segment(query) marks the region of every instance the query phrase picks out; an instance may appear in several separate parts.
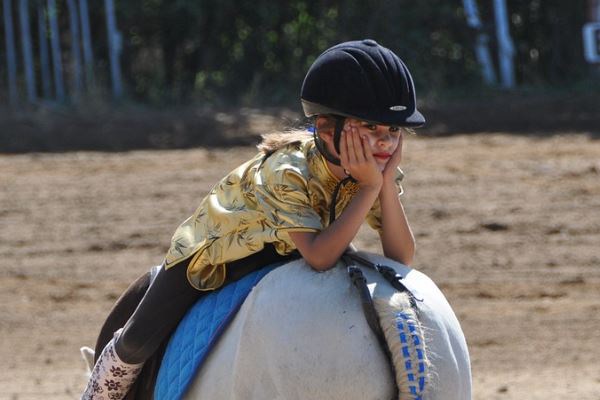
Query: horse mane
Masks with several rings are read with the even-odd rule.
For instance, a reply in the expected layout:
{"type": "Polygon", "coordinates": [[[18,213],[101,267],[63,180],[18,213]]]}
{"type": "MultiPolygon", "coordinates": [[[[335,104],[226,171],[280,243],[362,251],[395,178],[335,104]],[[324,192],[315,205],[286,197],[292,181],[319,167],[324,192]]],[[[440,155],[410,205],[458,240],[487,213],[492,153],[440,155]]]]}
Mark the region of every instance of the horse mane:
{"type": "Polygon", "coordinates": [[[379,317],[379,321],[389,349],[397,386],[399,391],[399,399],[421,399],[430,379],[431,362],[428,356],[428,350],[426,346],[424,329],[418,317],[416,310],[411,305],[408,293],[399,291],[388,300],[379,298],[374,299],[375,308],[379,317]]]}

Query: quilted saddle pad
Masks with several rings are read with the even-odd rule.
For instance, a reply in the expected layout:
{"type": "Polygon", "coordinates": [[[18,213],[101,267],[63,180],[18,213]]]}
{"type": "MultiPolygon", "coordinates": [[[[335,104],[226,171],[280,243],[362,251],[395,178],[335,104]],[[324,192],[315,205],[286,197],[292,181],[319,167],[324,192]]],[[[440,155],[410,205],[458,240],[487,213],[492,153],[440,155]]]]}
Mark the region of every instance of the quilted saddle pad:
{"type": "Polygon", "coordinates": [[[249,274],[243,278],[201,298],[186,314],[171,337],[166,349],[157,377],[154,393],[155,400],[176,400],[181,399],[195,375],[220,336],[225,330],[252,289],[262,278],[281,263],[276,263],[249,274]]]}

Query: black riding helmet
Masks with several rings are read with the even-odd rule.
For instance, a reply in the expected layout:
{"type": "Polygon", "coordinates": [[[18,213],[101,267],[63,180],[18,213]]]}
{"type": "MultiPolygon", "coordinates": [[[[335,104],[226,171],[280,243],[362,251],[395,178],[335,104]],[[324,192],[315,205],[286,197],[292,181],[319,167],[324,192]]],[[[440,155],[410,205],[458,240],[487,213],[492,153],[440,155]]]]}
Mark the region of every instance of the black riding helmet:
{"type": "MultiPolygon", "coordinates": [[[[419,127],[425,123],[425,119],[416,107],[416,97],[413,81],[409,70],[396,54],[371,39],[341,43],[323,52],[311,66],[304,80],[301,91],[301,100],[304,112],[307,117],[314,117],[320,115],[331,115],[337,118],[334,136],[334,144],[339,154],[339,144],[345,118],[350,117],[366,121],[374,124],[407,127],[419,127]]],[[[339,159],[329,153],[315,131],[315,140],[319,149],[330,162],[340,165],[339,159]]]]}

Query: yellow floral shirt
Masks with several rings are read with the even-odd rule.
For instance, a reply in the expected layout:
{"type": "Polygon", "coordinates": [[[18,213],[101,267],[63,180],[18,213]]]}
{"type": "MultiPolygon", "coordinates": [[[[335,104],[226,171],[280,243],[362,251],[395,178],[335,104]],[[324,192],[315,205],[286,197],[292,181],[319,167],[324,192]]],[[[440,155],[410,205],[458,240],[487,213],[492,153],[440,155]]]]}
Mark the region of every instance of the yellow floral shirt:
{"type": "MultiPolygon", "coordinates": [[[[198,290],[211,290],[222,286],[226,276],[225,263],[246,257],[263,249],[266,243],[272,243],[279,254],[284,255],[297,249],[287,233],[294,232],[320,231],[329,224],[329,207],[334,189],[339,181],[333,174],[311,139],[286,146],[267,157],[261,153],[234,170],[219,182],[202,201],[194,214],[182,223],[175,232],[165,259],[165,269],[191,257],[187,273],[189,282],[198,290]]],[[[348,183],[339,191],[335,214],[339,216],[358,189],[358,184],[348,183]]],[[[366,218],[372,229],[381,230],[380,203],[376,202],[366,218]]],[[[398,183],[404,174],[398,169],[398,183]]]]}

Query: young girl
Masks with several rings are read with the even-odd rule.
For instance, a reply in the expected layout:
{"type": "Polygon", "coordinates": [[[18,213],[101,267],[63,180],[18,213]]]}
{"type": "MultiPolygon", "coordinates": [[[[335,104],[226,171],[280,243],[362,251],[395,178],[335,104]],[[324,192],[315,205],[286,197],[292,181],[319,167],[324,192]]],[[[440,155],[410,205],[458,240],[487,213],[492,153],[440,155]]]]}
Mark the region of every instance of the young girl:
{"type": "Polygon", "coordinates": [[[204,292],[214,290],[256,269],[298,252],[313,269],[322,271],[332,268],[350,244],[364,221],[379,232],[385,256],[405,264],[411,264],[415,250],[414,240],[399,197],[402,174],[398,167],[401,161],[404,129],[422,125],[426,121],[417,110],[412,77],[403,62],[390,50],[371,40],[343,42],[327,50],[318,57],[307,73],[300,96],[305,114],[314,120],[313,134],[302,131],[266,136],[259,147],[262,152],[233,171],[217,184],[203,200],[194,214],[179,226],[160,270],[136,310],[125,325],[106,346],[97,361],[82,399],[121,399],[126,395],[144,363],[174,328],[187,310],[204,292]]]}

